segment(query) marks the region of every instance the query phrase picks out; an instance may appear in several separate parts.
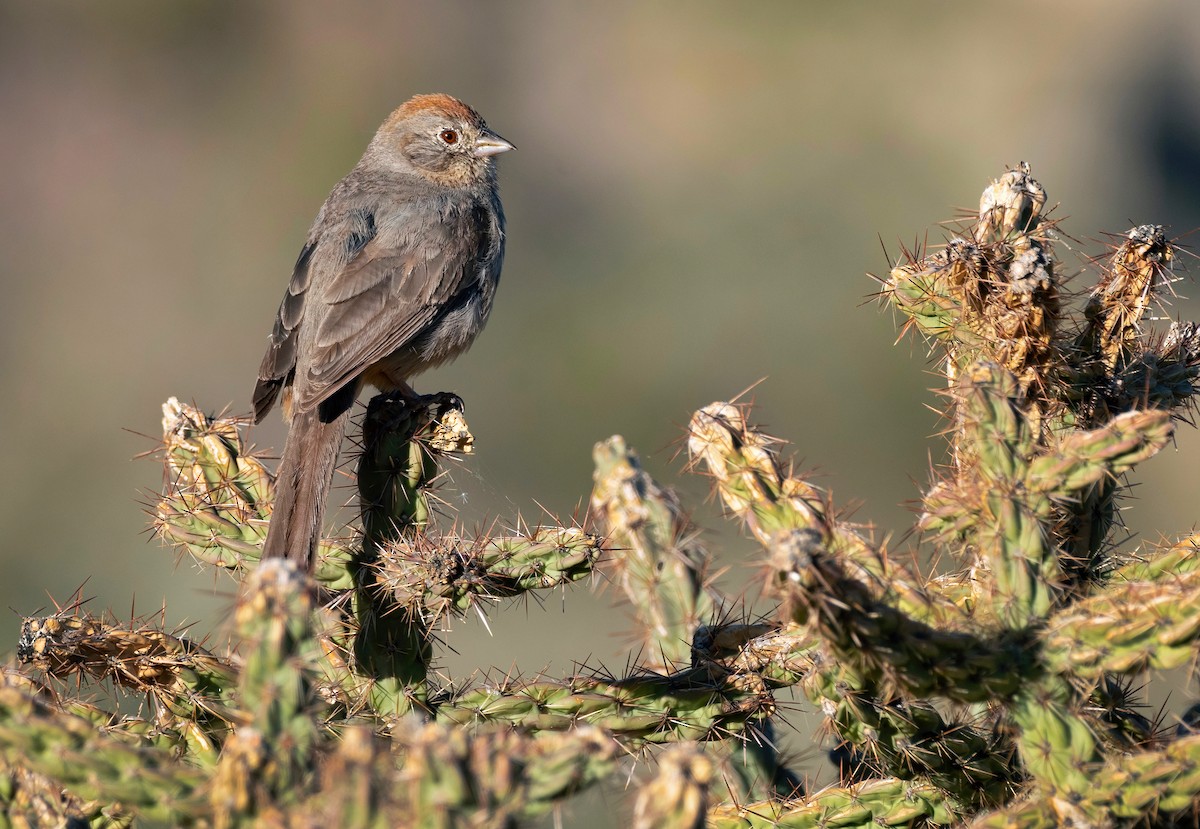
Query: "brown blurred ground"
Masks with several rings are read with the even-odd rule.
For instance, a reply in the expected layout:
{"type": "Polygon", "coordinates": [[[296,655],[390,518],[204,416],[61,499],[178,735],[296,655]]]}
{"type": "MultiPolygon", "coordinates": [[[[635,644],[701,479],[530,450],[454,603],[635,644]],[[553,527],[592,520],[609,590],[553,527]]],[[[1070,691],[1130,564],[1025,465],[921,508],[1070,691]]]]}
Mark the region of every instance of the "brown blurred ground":
{"type": "MultiPolygon", "coordinates": [[[[1200,225],[1200,7],[1194,1],[1018,3],[437,2],[26,2],[0,2],[0,365],[4,471],[0,494],[5,649],[11,650],[19,618],[83,584],[95,607],[155,609],[167,598],[170,624],[202,619],[200,632],[229,605],[231,583],[195,573],[145,537],[139,492],[159,486],[157,465],[129,460],[153,444],[125,430],[156,435],[159,404],[170,394],[244,412],[269,323],[305,229],[330,186],[350,168],[383,115],[414,92],[445,91],[466,99],[521,150],[500,162],[511,236],[501,296],[489,330],[461,363],[418,381],[419,390],[455,390],[466,399],[480,454],[455,476],[468,525],[572,511],[589,492],[592,442],[620,431],[663,479],[676,480],[675,444],[692,409],[757,382],[758,419],[789,439],[840,500],[864,503],[857,516],[899,533],[935,444],[923,439],[937,428],[922,348],[895,339],[891,317],[862,304],[873,287],[863,272],[887,269],[878,237],[892,250],[965,205],[1007,164],[1029,160],[1082,251],[1063,265],[1081,268],[1099,233],[1157,221],[1180,235],[1200,225]]],[[[480,665],[564,672],[584,658],[620,669],[626,661],[623,612],[580,591],[493,616],[493,638],[476,622],[455,633],[447,668],[459,678],[480,665]]],[[[1153,536],[1190,529],[1200,515],[1196,481],[1200,436],[1184,428],[1177,451],[1148,464],[1126,518],[1132,530],[1153,536]]],[[[735,586],[750,576],[736,529],[701,510],[735,586]]],[[[281,446],[280,424],[255,429],[259,444],[281,446]]],[[[700,505],[704,483],[683,480],[688,499],[700,505]]],[[[1200,304],[1180,300],[1173,313],[1196,319],[1200,304]]]]}

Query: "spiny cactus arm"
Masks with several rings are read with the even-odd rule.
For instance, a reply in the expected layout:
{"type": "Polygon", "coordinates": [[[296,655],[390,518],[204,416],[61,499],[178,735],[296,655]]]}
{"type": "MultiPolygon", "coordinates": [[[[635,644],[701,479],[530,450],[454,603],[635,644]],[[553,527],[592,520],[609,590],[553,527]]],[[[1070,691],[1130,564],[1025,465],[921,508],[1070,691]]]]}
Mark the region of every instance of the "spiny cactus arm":
{"type": "Polygon", "coordinates": [[[1175,740],[1162,749],[1117,756],[1109,760],[1097,776],[1098,784],[1087,798],[1096,815],[1110,814],[1122,818],[1140,818],[1195,809],[1200,801],[1200,733],[1175,740]]]}
{"type": "Polygon", "coordinates": [[[616,762],[621,753],[618,743],[602,729],[578,726],[570,731],[522,735],[505,729],[498,739],[497,749],[491,756],[496,768],[501,769],[516,752],[525,762],[522,781],[521,814],[528,816],[543,814],[564,798],[608,777],[616,769],[616,762]],[[518,751],[514,752],[506,747],[516,744],[518,751]]]}
{"type": "Polygon", "coordinates": [[[851,746],[858,760],[869,762],[875,772],[911,779],[923,778],[941,786],[962,810],[999,802],[1007,795],[1012,746],[964,722],[946,722],[933,706],[909,703],[882,692],[878,684],[869,682],[821,652],[817,637],[805,627],[791,623],[778,630],[766,625],[726,625],[700,629],[693,651],[696,664],[716,675],[754,675],[762,678],[769,688],[797,685],[826,716],[836,736],[851,746]]]}
{"type": "Polygon", "coordinates": [[[357,596],[351,629],[353,633],[348,652],[353,656],[347,663],[351,671],[348,684],[352,686],[351,696],[356,706],[365,705],[377,716],[387,718],[406,715],[414,710],[424,710],[429,693],[427,682],[429,667],[433,659],[433,637],[420,611],[386,602],[374,603],[357,596]]]}
{"type": "Polygon", "coordinates": [[[1121,475],[1165,448],[1173,439],[1174,431],[1169,412],[1160,410],[1125,412],[1099,428],[1088,431],[1074,431],[1067,435],[1050,451],[1032,460],[1026,474],[1026,484],[1030,492],[1062,500],[1070,499],[1089,486],[1121,475]]]}
{"type": "Polygon", "coordinates": [[[825,494],[781,466],[774,444],[779,442],[750,427],[743,411],[732,404],[717,402],[697,411],[688,426],[688,447],[693,463],[705,465],[727,510],[742,519],[758,541],[770,551],[777,536],[795,530],[812,530],[820,533],[830,551],[882,596],[888,596],[909,615],[929,621],[957,618],[962,614],[953,603],[925,590],[908,571],[852,529],[832,519],[825,494]]]}
{"type": "Polygon", "coordinates": [[[432,513],[429,492],[439,474],[438,458],[446,454],[472,454],[474,441],[462,416],[462,402],[454,394],[440,393],[415,398],[381,393],[370,400],[363,423],[363,448],[357,468],[357,474],[364,543],[369,553],[427,523],[432,513]]]}
{"type": "Polygon", "coordinates": [[[1060,829],[1064,826],[1078,825],[1083,826],[1091,825],[1075,806],[1051,794],[1039,793],[1030,795],[978,816],[965,825],[970,829],[1060,829]]]}
{"type": "Polygon", "coordinates": [[[1141,322],[1163,288],[1167,287],[1171,280],[1170,271],[1175,251],[1162,226],[1148,224],[1131,229],[1117,249],[1085,308],[1087,323],[1077,342],[1085,355],[1099,362],[1110,375],[1122,365],[1142,342],[1141,322]]]}
{"type": "Polygon", "coordinates": [[[362,548],[349,563],[355,586],[353,605],[352,666],[361,687],[358,695],[381,717],[401,716],[422,705],[428,696],[427,675],[433,656],[430,620],[420,602],[402,604],[384,582],[379,564],[384,550],[402,540],[411,542],[428,523],[431,513],[429,489],[439,474],[438,457],[449,452],[472,452],[473,440],[461,415],[461,400],[450,394],[437,394],[416,398],[381,393],[370,400],[363,423],[363,450],[358,463],[358,486],[362,527],[362,548]]]}
{"type": "Polygon", "coordinates": [[[951,240],[944,250],[930,256],[909,252],[907,262],[892,269],[882,293],[923,335],[941,341],[949,351],[951,379],[961,363],[981,356],[998,362],[1017,374],[1026,388],[1037,386],[1044,380],[1042,365],[1050,355],[1058,317],[1058,295],[1051,262],[1039,233],[1046,196],[1040,184],[1031,177],[1028,165],[1022,163],[986,188],[981,198],[978,219],[965,237],[951,240]]]}
{"type": "Polygon", "coordinates": [[[189,825],[203,818],[204,810],[200,794],[207,778],[200,770],[172,759],[164,752],[130,746],[122,740],[98,731],[90,721],[54,709],[12,687],[0,687],[0,755],[9,767],[20,767],[52,779],[77,798],[118,805],[120,809],[175,826],[189,825]]]}
{"type": "Polygon", "coordinates": [[[438,417],[438,406],[382,394],[371,398],[363,423],[363,451],[359,458],[357,477],[365,546],[379,547],[411,528],[425,526],[430,516],[427,489],[439,472],[435,452],[422,437],[428,438],[438,417]]]}
{"type": "MultiPolygon", "coordinates": [[[[671,672],[697,660],[697,642],[715,630],[700,626],[719,614],[724,599],[709,583],[710,556],[699,542],[698,533],[672,492],[663,487],[644,470],[638,456],[619,435],[596,444],[592,452],[595,468],[590,514],[606,535],[608,574],[633,607],[640,637],[639,657],[642,667],[671,672]]],[[[757,724],[760,740],[730,740],[727,746],[711,748],[711,756],[718,761],[717,777],[749,799],[758,799],[776,791],[789,795],[799,782],[781,762],[768,734],[770,722],[757,724]]]]}
{"type": "Polygon", "coordinates": [[[220,747],[219,737],[223,735],[198,708],[188,709],[189,714],[172,716],[170,712],[160,710],[153,721],[112,712],[92,702],[69,696],[51,684],[17,672],[13,669],[3,669],[0,673],[0,687],[12,688],[45,704],[54,710],[78,717],[92,724],[94,728],[135,747],[162,750],[198,766],[211,766],[215,764],[220,747]]]}
{"type": "MultiPolygon", "coordinates": [[[[230,417],[212,417],[171,397],[163,406],[164,490],[155,510],[153,526],[159,538],[193,555],[197,560],[235,572],[258,566],[273,501],[273,478],[259,459],[247,449],[241,433],[244,420],[230,417]]],[[[330,589],[347,589],[353,584],[346,566],[350,556],[346,548],[327,541],[321,543],[314,578],[330,589]]]]}
{"type": "MultiPolygon", "coordinates": [[[[762,623],[720,623],[698,627],[693,639],[691,651],[693,667],[704,671],[715,681],[731,681],[743,687],[760,684],[768,690],[797,684],[811,667],[811,655],[814,639],[794,625],[782,630],[775,625],[762,623]]],[[[737,793],[743,799],[756,800],[771,796],[791,796],[803,786],[800,778],[781,760],[774,736],[774,724],[768,717],[756,722],[748,739],[732,739],[708,748],[711,756],[718,760],[718,786],[737,793]]]]}
{"type": "Polygon", "coordinates": [[[87,827],[91,829],[125,829],[133,825],[134,815],[108,804],[95,801],[85,801],[66,792],[58,782],[20,767],[9,767],[0,760],[0,826],[4,829],[29,829],[33,827],[87,827]]]}
{"type": "Polygon", "coordinates": [[[1195,397],[1200,386],[1200,327],[1194,322],[1172,322],[1164,338],[1153,340],[1145,351],[1121,370],[1110,388],[1118,395],[1112,405],[1119,411],[1137,408],[1160,408],[1173,411],[1195,408],[1195,397]]]}
{"type": "Polygon", "coordinates": [[[517,536],[464,539],[451,535],[432,537],[419,533],[384,546],[379,553],[377,583],[392,595],[398,604],[420,609],[430,626],[447,613],[461,614],[480,602],[515,596],[533,590],[561,587],[591,576],[602,551],[600,538],[577,527],[539,527],[517,536]]]}
{"type": "Polygon", "coordinates": [[[694,745],[685,744],[671,747],[659,757],[655,776],[640,788],[635,802],[632,829],[703,829],[708,805],[709,788],[714,776],[713,761],[694,745]]]}
{"type": "Polygon", "coordinates": [[[237,669],[193,641],[172,635],[142,622],[119,624],[79,611],[69,610],[44,617],[28,617],[23,620],[17,648],[18,660],[44,671],[50,676],[61,679],[74,675],[84,675],[98,681],[110,680],[119,687],[147,693],[179,717],[195,718],[209,713],[229,723],[234,717],[230,707],[230,693],[237,683],[237,669]]]}
{"type": "MultiPolygon", "coordinates": [[[[198,561],[235,573],[255,567],[260,560],[266,527],[245,530],[248,525],[231,526],[225,523],[226,519],[207,510],[192,506],[177,498],[165,497],[157,506],[155,521],[156,533],[165,541],[188,552],[198,561]]],[[[348,589],[352,584],[347,565],[351,555],[349,548],[333,540],[325,539],[320,542],[312,578],[330,590],[348,589]]]]}
{"type": "Polygon", "coordinates": [[[966,631],[937,629],[904,614],[901,610],[876,598],[863,583],[846,575],[839,562],[825,550],[818,532],[797,531],[778,538],[771,554],[773,589],[783,596],[785,617],[799,624],[810,623],[842,663],[866,681],[891,684],[914,696],[940,696],[957,702],[975,702],[1008,697],[1019,690],[1028,677],[1040,671],[1021,631],[1003,632],[988,639],[966,631]]]}
{"type": "MultiPolygon", "coordinates": [[[[1174,430],[1168,413],[1161,411],[1129,412],[1092,431],[1071,431],[1051,447],[1038,449],[1013,374],[991,363],[976,363],[965,371],[960,381],[958,396],[961,426],[957,443],[959,478],[932,489],[933,503],[927,503],[921,526],[971,535],[993,579],[995,610],[1002,622],[1018,628],[1048,613],[1058,601],[1059,585],[1064,577],[1061,555],[1054,540],[1056,528],[1064,522],[1060,505],[1085,503],[1095,485],[1108,482],[1159,451],[1170,442],[1174,430]]],[[[1067,558],[1070,570],[1094,568],[1091,563],[1100,546],[1090,538],[1067,558]]],[[[1077,521],[1072,532],[1083,532],[1077,521]]]]}
{"type": "Polygon", "coordinates": [[[1125,825],[1175,826],[1192,824],[1200,797],[1200,735],[1191,735],[1172,742],[1162,749],[1118,755],[1089,768],[1087,788],[1068,791],[1047,787],[1037,787],[1025,798],[977,818],[969,824],[972,829],[1012,827],[1038,829],[1068,825],[1112,825],[1115,818],[1125,825]],[[1177,815],[1183,818],[1179,823],[1171,818],[1177,815]]]}
{"type": "Polygon", "coordinates": [[[1139,673],[1149,669],[1166,669],[1181,666],[1194,658],[1200,637],[1200,570],[1172,577],[1161,577],[1155,581],[1114,581],[1097,594],[1074,604],[1051,617],[1043,634],[1043,656],[1051,670],[1095,680],[1106,673],[1139,673]]]}
{"type": "Polygon", "coordinates": [[[999,802],[1006,793],[1011,747],[966,723],[947,723],[933,707],[908,704],[896,698],[886,703],[878,685],[866,681],[821,652],[819,639],[807,628],[793,623],[776,630],[767,625],[724,625],[700,629],[693,647],[694,663],[716,675],[757,675],[771,688],[799,685],[807,697],[827,716],[829,728],[852,748],[857,760],[867,759],[879,774],[893,773],[906,779],[925,777],[942,786],[961,808],[999,802]]]}
{"type": "Polygon", "coordinates": [[[780,688],[800,684],[812,672],[818,659],[819,639],[804,627],[796,624],[775,625],[727,623],[702,627],[696,632],[692,647],[693,664],[706,670],[716,677],[753,675],[761,678],[768,688],[780,688]]]}
{"type": "Polygon", "coordinates": [[[971,255],[977,248],[964,240],[959,239],[937,254],[927,257],[914,254],[909,261],[892,269],[883,289],[883,296],[909,318],[911,325],[927,337],[972,346],[981,345],[981,339],[963,324],[961,286],[969,279],[969,269],[983,266],[971,255]]]}
{"type": "Polygon", "coordinates": [[[722,739],[742,731],[751,722],[775,713],[774,699],[756,676],[713,681],[703,670],[692,670],[668,676],[649,673],[613,680],[594,677],[575,677],[559,681],[509,682],[468,691],[439,703],[436,708],[437,721],[449,724],[506,723],[535,731],[561,731],[581,723],[601,727],[626,743],[633,744],[722,739]]]}
{"type": "Polygon", "coordinates": [[[601,537],[577,527],[538,527],[522,535],[486,539],[482,544],[482,561],[494,586],[495,596],[514,596],[530,590],[556,588],[591,576],[602,551],[601,537]]]}
{"type": "Polygon", "coordinates": [[[213,507],[225,506],[234,508],[247,519],[264,517],[259,510],[270,501],[272,487],[269,473],[258,459],[247,453],[242,440],[239,427],[243,420],[231,417],[209,417],[194,407],[180,402],[172,396],[163,406],[163,450],[167,466],[189,491],[213,507]],[[222,494],[225,498],[212,498],[222,494]]]}
{"type": "Polygon", "coordinates": [[[873,829],[880,827],[910,827],[947,826],[956,823],[958,817],[944,792],[928,784],[887,778],[869,780],[849,786],[835,786],[792,800],[779,800],[742,804],[723,804],[710,808],[707,820],[708,829],[822,829],[826,827],[873,829]]]}
{"type": "Polygon", "coordinates": [[[696,532],[673,494],[658,484],[642,467],[637,453],[627,446],[622,436],[614,436],[595,445],[593,456],[595,466],[591,513],[605,534],[612,577],[634,609],[641,634],[641,651],[648,660],[647,667],[667,670],[688,664],[690,643],[698,625],[713,618],[715,594],[708,585],[709,556],[696,539],[696,532]]]}
{"type": "Polygon", "coordinates": [[[1012,719],[1018,730],[1016,741],[1023,766],[1038,784],[1062,792],[1083,794],[1092,784],[1091,774],[1102,758],[1102,750],[1090,723],[1072,708],[1073,698],[1068,685],[1059,678],[1045,677],[1027,685],[1014,697],[1010,711],[1012,719]]]}
{"type": "Polygon", "coordinates": [[[956,479],[948,485],[954,496],[940,495],[946,503],[959,503],[961,510],[954,523],[964,529],[992,583],[991,606],[999,620],[1013,628],[1021,628],[1053,606],[1059,569],[1049,530],[1049,498],[1033,499],[1024,487],[1027,470],[1037,444],[1037,436],[1022,407],[1023,394],[1015,375],[996,363],[981,361],[970,364],[960,375],[954,394],[958,427],[954,442],[956,479]],[[962,521],[963,513],[973,517],[962,521]]]}
{"type": "Polygon", "coordinates": [[[812,672],[801,687],[812,702],[827,715],[827,726],[841,742],[837,754],[848,759],[843,772],[861,776],[865,768],[875,775],[932,783],[947,793],[947,802],[963,813],[1002,802],[1011,794],[1014,747],[1005,739],[962,721],[947,721],[933,705],[920,701],[912,702],[884,692],[877,684],[867,682],[828,658],[818,661],[819,669],[812,672]]]}
{"type": "Polygon", "coordinates": [[[608,776],[614,770],[619,751],[617,743],[600,729],[582,726],[566,731],[530,735],[507,728],[485,730],[470,734],[462,729],[435,723],[422,724],[407,718],[396,731],[395,738],[403,758],[396,780],[398,802],[393,819],[417,819],[416,826],[511,826],[519,818],[539,815],[570,795],[608,776]]]}
{"type": "Polygon", "coordinates": [[[338,732],[335,747],[324,758],[321,766],[319,786],[302,802],[290,809],[288,829],[327,829],[332,826],[341,829],[388,829],[403,825],[397,812],[400,807],[397,783],[397,765],[389,744],[377,736],[369,725],[342,726],[338,732]]]}
{"type": "Polygon", "coordinates": [[[1166,580],[1170,581],[1183,576],[1188,576],[1200,569],[1200,534],[1193,533],[1168,546],[1148,545],[1146,551],[1140,551],[1112,572],[1109,580],[1114,583],[1166,580]]]}
{"type": "Polygon", "coordinates": [[[238,689],[244,717],[224,746],[209,797],[219,825],[232,826],[273,811],[277,804],[297,800],[311,781],[317,740],[314,669],[304,662],[312,635],[312,599],[308,579],[291,560],[275,559],[262,562],[251,575],[235,609],[235,621],[243,646],[243,662],[238,689]]]}

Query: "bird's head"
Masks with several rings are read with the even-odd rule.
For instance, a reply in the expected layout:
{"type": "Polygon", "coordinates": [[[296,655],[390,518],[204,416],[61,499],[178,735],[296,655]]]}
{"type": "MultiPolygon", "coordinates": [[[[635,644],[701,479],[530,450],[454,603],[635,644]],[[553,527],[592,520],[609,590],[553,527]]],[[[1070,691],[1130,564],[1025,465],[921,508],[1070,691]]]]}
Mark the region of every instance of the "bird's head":
{"type": "Polygon", "coordinates": [[[448,186],[467,186],[491,180],[494,175],[494,156],[516,148],[490,129],[477,112],[457,99],[444,94],[415,96],[395,110],[378,130],[367,153],[379,162],[410,168],[434,182],[448,186]]]}

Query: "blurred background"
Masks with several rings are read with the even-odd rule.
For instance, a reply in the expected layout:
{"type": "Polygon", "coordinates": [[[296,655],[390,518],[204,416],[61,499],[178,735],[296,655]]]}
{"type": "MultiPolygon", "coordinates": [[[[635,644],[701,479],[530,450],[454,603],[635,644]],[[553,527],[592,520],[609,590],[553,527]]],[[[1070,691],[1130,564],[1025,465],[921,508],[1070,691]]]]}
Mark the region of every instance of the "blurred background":
{"type": "MultiPolygon", "coordinates": [[[[464,98],[520,150],[499,160],[510,235],[502,288],[489,329],[461,362],[417,380],[419,391],[455,390],[465,399],[478,453],[454,473],[453,492],[468,528],[572,515],[590,494],[592,443],[622,433],[661,480],[678,485],[727,570],[722,585],[736,591],[753,579],[754,551],[705,499],[706,483],[683,475],[675,450],[692,410],[752,386],[758,421],[792,442],[799,462],[882,533],[902,534],[930,460],[941,456],[924,347],[897,337],[893,318],[871,303],[869,272],[884,273],[902,243],[945,238],[936,223],[977,202],[981,188],[1015,162],[1029,160],[1072,241],[1058,253],[1078,288],[1095,281],[1086,256],[1103,250],[1103,234],[1154,221],[1182,237],[1200,225],[1200,9],[1194,0],[960,3],[473,2],[114,0],[0,2],[0,421],[3,425],[2,532],[0,650],[12,652],[20,617],[68,598],[81,584],[93,610],[145,613],[165,606],[166,621],[206,635],[232,604],[232,581],[199,572],[148,536],[146,509],[161,481],[156,461],[134,459],[156,445],[162,401],[173,394],[211,410],[245,411],[275,309],[310,221],[330,188],[355,162],[380,120],[412,93],[442,91],[464,98]]],[[[567,674],[578,660],[622,670],[628,659],[628,620],[611,591],[596,598],[582,588],[496,611],[490,635],[479,622],[457,623],[442,667],[458,679],[479,668],[567,674]]],[[[1189,530],[1200,516],[1200,436],[1183,427],[1176,448],[1146,465],[1125,516],[1131,531],[1152,539],[1189,530]]],[[[251,433],[261,447],[281,447],[283,426],[275,417],[251,433]]],[[[1190,277],[1170,314],[1200,317],[1190,277]]],[[[788,748],[809,749],[812,729],[800,719],[788,748]]]]}

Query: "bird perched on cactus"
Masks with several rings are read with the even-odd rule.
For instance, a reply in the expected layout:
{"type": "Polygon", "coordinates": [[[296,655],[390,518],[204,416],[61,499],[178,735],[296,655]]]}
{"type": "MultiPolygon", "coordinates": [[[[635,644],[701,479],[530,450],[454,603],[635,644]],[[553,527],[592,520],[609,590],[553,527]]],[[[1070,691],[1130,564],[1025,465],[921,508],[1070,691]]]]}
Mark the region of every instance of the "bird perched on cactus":
{"type": "Polygon", "coordinates": [[[490,314],[504,256],[505,222],[497,187],[494,156],[515,148],[489,128],[477,112],[449,95],[415,96],[392,113],[376,133],[356,167],[336,185],[318,213],[299,256],[275,322],[252,399],[256,422],[269,412],[282,391],[284,414],[291,425],[277,476],[277,494],[263,557],[287,557],[311,566],[339,448],[353,403],[364,384],[408,396],[413,394],[409,381],[417,374],[455,358],[472,344],[490,314]]]}

